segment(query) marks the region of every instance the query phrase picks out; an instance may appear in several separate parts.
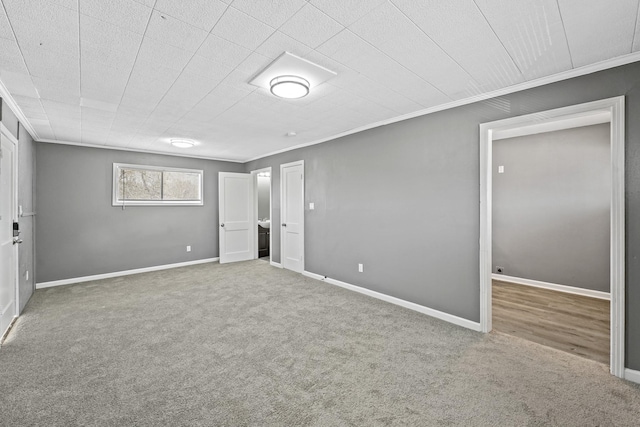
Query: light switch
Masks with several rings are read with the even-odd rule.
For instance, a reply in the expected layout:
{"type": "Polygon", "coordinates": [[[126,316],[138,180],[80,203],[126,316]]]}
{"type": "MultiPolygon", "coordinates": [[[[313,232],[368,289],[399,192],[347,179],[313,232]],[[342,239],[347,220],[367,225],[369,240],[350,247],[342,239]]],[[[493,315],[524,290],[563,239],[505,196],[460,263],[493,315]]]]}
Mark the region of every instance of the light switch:
{"type": "Polygon", "coordinates": [[[502,165],[498,166],[498,173],[504,173],[504,167],[505,166],[502,165]]]}
{"type": "Polygon", "coordinates": [[[315,208],[315,204],[312,202],[309,203],[309,208],[310,210],[314,210],[315,208]]]}

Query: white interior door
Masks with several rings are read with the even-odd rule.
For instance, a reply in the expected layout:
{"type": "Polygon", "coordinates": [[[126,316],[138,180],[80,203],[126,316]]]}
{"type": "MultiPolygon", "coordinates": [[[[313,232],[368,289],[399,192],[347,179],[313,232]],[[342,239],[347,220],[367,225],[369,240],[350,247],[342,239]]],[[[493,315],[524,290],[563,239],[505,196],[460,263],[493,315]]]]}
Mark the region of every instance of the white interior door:
{"type": "Polygon", "coordinates": [[[220,263],[226,263],[254,259],[254,236],[258,225],[253,223],[254,208],[253,180],[251,174],[219,172],[219,229],[220,263]]]}
{"type": "Polygon", "coordinates": [[[283,267],[301,273],[304,269],[304,165],[303,160],[302,161],[281,165],[281,203],[282,221],[281,232],[281,258],[283,267]]]}
{"type": "Polygon", "coordinates": [[[17,219],[16,198],[16,174],[15,165],[16,147],[14,143],[3,134],[0,134],[1,143],[0,186],[0,337],[4,334],[17,313],[16,273],[17,257],[17,247],[14,243],[13,232],[13,221],[17,219]]]}

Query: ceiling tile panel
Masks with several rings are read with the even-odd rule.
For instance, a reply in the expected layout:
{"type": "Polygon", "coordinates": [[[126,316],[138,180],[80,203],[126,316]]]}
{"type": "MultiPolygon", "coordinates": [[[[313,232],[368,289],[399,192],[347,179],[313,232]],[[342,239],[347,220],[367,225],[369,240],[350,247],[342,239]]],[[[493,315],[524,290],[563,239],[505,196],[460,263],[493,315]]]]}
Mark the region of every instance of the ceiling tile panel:
{"type": "Polygon", "coordinates": [[[56,139],[60,141],[77,142],[81,141],[81,131],[79,128],[63,127],[52,127],[56,135],[56,139]]]}
{"type": "Polygon", "coordinates": [[[2,8],[0,4],[0,38],[10,40],[15,40],[11,26],[6,14],[3,6],[2,8]]]}
{"type": "Polygon", "coordinates": [[[307,4],[279,29],[280,31],[301,42],[310,47],[315,48],[329,39],[342,30],[345,27],[331,18],[320,10],[309,4],[307,4]]]}
{"type": "Polygon", "coordinates": [[[70,123],[79,122],[81,118],[81,107],[78,105],[72,105],[50,100],[42,99],[41,102],[44,109],[49,118],[51,118],[52,128],[56,122],[53,118],[56,117],[61,119],[57,121],[65,125],[70,123]]]}
{"type": "Polygon", "coordinates": [[[230,73],[223,79],[222,84],[228,87],[231,87],[242,92],[249,93],[257,89],[256,87],[248,83],[253,74],[242,71],[238,69],[236,69],[230,73]]]}
{"type": "Polygon", "coordinates": [[[208,32],[213,28],[223,14],[228,5],[218,0],[194,0],[184,1],[158,0],[155,4],[155,9],[208,32]]]}
{"type": "Polygon", "coordinates": [[[168,15],[165,15],[155,10],[152,14],[145,36],[152,38],[168,45],[194,52],[198,49],[207,36],[208,32],[179,20],[168,15]]]}
{"type": "Polygon", "coordinates": [[[596,0],[558,0],[561,13],[574,66],[578,67],[628,53],[632,51],[633,38],[637,19],[637,15],[629,12],[638,8],[638,0],[616,0],[613,8],[611,2],[596,0]]]}
{"type": "Polygon", "coordinates": [[[276,31],[263,43],[256,49],[256,52],[267,57],[272,60],[277,58],[285,51],[289,52],[298,56],[304,56],[313,50],[310,47],[286,35],[279,31],[276,31]]]}
{"type": "Polygon", "coordinates": [[[423,106],[428,106],[443,102],[448,102],[450,98],[430,84],[396,62],[378,50],[365,43],[368,46],[366,55],[355,58],[357,59],[347,58],[345,59],[350,67],[391,90],[399,93],[423,106]]]}
{"type": "Polygon", "coordinates": [[[14,96],[14,99],[24,113],[30,121],[32,125],[34,124],[33,119],[44,119],[48,122],[47,117],[41,102],[40,99],[22,96],[14,96]]]}
{"type": "Polygon", "coordinates": [[[247,58],[252,52],[251,50],[212,34],[210,34],[198,50],[197,55],[220,62],[224,64],[235,68],[247,58]]]}
{"type": "Polygon", "coordinates": [[[490,90],[522,82],[524,78],[476,5],[473,0],[461,0],[450,2],[445,2],[437,0],[428,0],[417,2],[410,0],[394,0],[394,4],[414,22],[424,32],[470,74],[481,87],[490,90]]]}
{"type": "Polygon", "coordinates": [[[100,131],[89,131],[82,129],[81,132],[81,140],[83,144],[96,145],[105,145],[107,133],[100,131]]]}
{"type": "Polygon", "coordinates": [[[340,75],[328,83],[338,87],[345,91],[352,92],[357,95],[365,98],[398,112],[400,114],[404,114],[413,111],[419,110],[423,108],[420,104],[400,94],[389,89],[358,73],[354,74],[346,73],[340,75]]]}
{"type": "Polygon", "coordinates": [[[230,6],[212,30],[212,33],[226,40],[232,41],[248,49],[253,50],[265,41],[275,30],[275,29],[230,6]]]}
{"type": "Polygon", "coordinates": [[[78,11],[78,0],[46,0],[48,1],[55,4],[69,9],[74,11],[78,11]]]}
{"type": "Polygon", "coordinates": [[[48,51],[66,52],[71,49],[77,50],[78,42],[78,17],[77,12],[47,1],[27,0],[3,0],[11,24],[20,45],[41,46],[48,51]]]}
{"type": "Polygon", "coordinates": [[[108,130],[110,128],[115,116],[115,112],[109,112],[90,108],[82,107],[82,127],[85,128],[85,126],[88,128],[108,130]]]}
{"type": "Polygon", "coordinates": [[[572,68],[571,59],[562,21],[556,0],[542,0],[534,2],[526,0],[476,0],[476,3],[524,75],[528,80],[555,73],[561,72],[572,68]]]}
{"type": "Polygon", "coordinates": [[[83,62],[87,60],[101,63],[113,68],[121,68],[129,70],[132,68],[142,41],[142,35],[130,31],[109,23],[88,16],[80,15],[80,32],[82,40],[81,45],[81,58],[83,62]]]}
{"type": "Polygon", "coordinates": [[[80,13],[115,25],[140,34],[144,34],[152,9],[139,2],[128,0],[79,0],[80,13]]]}
{"type": "Polygon", "coordinates": [[[242,63],[238,65],[237,69],[243,72],[248,73],[254,75],[256,74],[267,66],[272,62],[272,59],[266,56],[256,52],[254,52],[246,58],[242,63]]]}
{"type": "Polygon", "coordinates": [[[366,1],[358,0],[312,0],[309,2],[343,25],[348,26],[355,22],[382,4],[386,2],[386,0],[370,0],[366,1]]]}
{"type": "Polygon", "coordinates": [[[249,15],[274,28],[278,28],[296,13],[300,9],[306,4],[306,0],[234,0],[233,7],[249,15]]]}
{"type": "Polygon", "coordinates": [[[138,53],[136,64],[134,70],[139,67],[138,63],[144,63],[148,64],[153,68],[166,68],[181,71],[187,64],[194,53],[193,51],[187,51],[155,40],[148,37],[144,37],[138,53]]]}
{"type": "Polygon", "coordinates": [[[4,39],[0,38],[0,60],[0,70],[3,70],[11,72],[24,73],[28,73],[22,54],[15,40],[4,39]]]}
{"type": "Polygon", "coordinates": [[[151,93],[145,89],[133,88],[128,87],[121,99],[120,106],[133,107],[142,112],[143,111],[150,113],[155,109],[164,95],[163,93],[151,93]]]}
{"type": "Polygon", "coordinates": [[[374,45],[384,53],[452,98],[460,98],[468,95],[467,91],[471,85],[472,77],[391,3],[385,3],[351,26],[350,30],[374,45]]]}
{"type": "Polygon", "coordinates": [[[29,46],[22,49],[23,56],[30,74],[35,77],[40,77],[52,80],[71,81],[79,84],[80,63],[79,59],[79,55],[77,47],[64,53],[46,49],[41,46],[29,46]]]}
{"type": "Polygon", "coordinates": [[[349,30],[344,30],[332,38],[316,49],[320,53],[342,64],[352,68],[359,63],[360,59],[372,56],[378,55],[379,51],[370,44],[349,30]]]}
{"type": "Polygon", "coordinates": [[[637,20],[636,25],[636,30],[634,38],[633,46],[632,48],[634,52],[640,51],[640,8],[639,11],[637,20]]]}
{"type": "Polygon", "coordinates": [[[36,98],[40,97],[32,81],[31,76],[25,73],[20,73],[12,72],[0,69],[0,78],[4,84],[13,96],[24,96],[36,98]]]}
{"type": "Polygon", "coordinates": [[[169,90],[162,101],[170,103],[186,108],[190,110],[222,81],[218,79],[209,79],[192,75],[182,75],[169,90]]]}
{"type": "Polygon", "coordinates": [[[42,99],[47,99],[74,105],[80,105],[80,93],[79,82],[66,80],[61,81],[59,80],[53,81],[38,77],[32,77],[32,80],[37,89],[39,94],[42,99]]]}
{"type": "Polygon", "coordinates": [[[183,71],[182,75],[199,77],[219,81],[221,81],[235,68],[233,67],[195,54],[183,71]]]}
{"type": "Polygon", "coordinates": [[[100,101],[113,102],[118,102],[124,91],[130,74],[129,70],[114,68],[93,61],[83,60],[80,89],[81,88],[82,97],[94,98],[86,95],[90,93],[94,94],[98,93],[107,95],[100,101]]]}

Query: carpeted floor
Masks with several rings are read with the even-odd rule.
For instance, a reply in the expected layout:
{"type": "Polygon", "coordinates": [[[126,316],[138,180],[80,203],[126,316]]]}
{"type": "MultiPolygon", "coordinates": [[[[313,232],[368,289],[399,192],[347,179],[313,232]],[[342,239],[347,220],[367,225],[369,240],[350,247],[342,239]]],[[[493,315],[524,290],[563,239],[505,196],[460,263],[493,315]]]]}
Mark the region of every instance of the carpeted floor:
{"type": "Polygon", "coordinates": [[[167,425],[246,426],[362,426],[391,425],[542,426],[637,426],[640,419],[640,387],[609,375],[607,366],[506,335],[476,333],[390,304],[273,267],[259,260],[228,265],[208,264],[37,291],[0,351],[0,426],[156,426],[167,425]]]}

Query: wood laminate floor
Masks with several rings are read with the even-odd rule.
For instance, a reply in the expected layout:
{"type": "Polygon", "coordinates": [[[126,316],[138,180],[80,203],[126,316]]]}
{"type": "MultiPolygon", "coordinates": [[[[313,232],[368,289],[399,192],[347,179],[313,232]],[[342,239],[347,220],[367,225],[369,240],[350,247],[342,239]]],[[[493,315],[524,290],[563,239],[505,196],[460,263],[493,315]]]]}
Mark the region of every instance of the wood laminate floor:
{"type": "Polygon", "coordinates": [[[493,330],[516,336],[609,365],[610,330],[609,317],[609,301],[528,286],[494,280],[492,289],[493,307],[493,330]]]}

